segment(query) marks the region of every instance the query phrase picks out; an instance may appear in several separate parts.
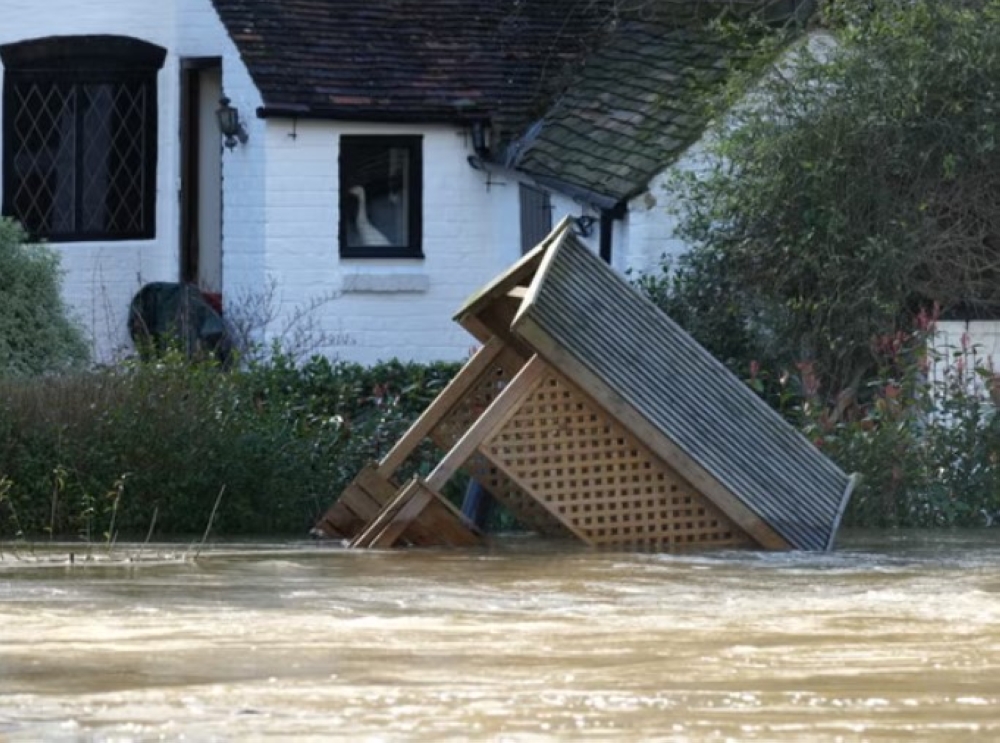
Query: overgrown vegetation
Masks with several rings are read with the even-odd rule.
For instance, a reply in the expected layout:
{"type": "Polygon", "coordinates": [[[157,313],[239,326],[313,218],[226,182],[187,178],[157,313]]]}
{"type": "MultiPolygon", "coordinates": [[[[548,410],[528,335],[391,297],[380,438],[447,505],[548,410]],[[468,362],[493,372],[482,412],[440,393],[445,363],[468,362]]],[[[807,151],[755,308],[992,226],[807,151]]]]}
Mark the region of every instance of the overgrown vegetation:
{"type": "Polygon", "coordinates": [[[846,469],[862,476],[845,518],[845,524],[873,527],[918,526],[979,526],[1000,524],[1000,417],[996,415],[997,379],[987,357],[964,336],[957,347],[934,348],[931,342],[934,331],[933,319],[925,314],[919,317],[914,332],[881,336],[874,341],[872,351],[878,362],[878,372],[867,381],[867,403],[843,414],[833,411],[820,394],[812,368],[804,363],[795,372],[800,392],[788,412],[813,442],[846,469]]]}
{"type": "Polygon", "coordinates": [[[281,353],[241,371],[224,372],[211,362],[193,363],[172,351],[154,362],[133,362],[85,374],[0,381],[0,534],[79,536],[92,541],[108,538],[108,529],[142,539],[155,517],[157,535],[192,535],[203,531],[220,490],[225,489],[212,534],[304,534],[366,461],[379,458],[454,374],[457,365],[389,362],[370,368],[316,358],[298,366],[281,353]]]}
{"type": "Polygon", "coordinates": [[[995,314],[1000,308],[1000,155],[996,133],[1000,100],[1000,2],[894,1],[825,3],[827,34],[810,44],[798,43],[789,59],[786,37],[769,36],[746,75],[739,75],[717,114],[720,125],[709,145],[704,170],[681,177],[675,197],[683,206],[681,233],[694,247],[688,255],[637,282],[649,296],[848,470],[863,474],[847,517],[847,523],[876,526],[992,524],[1000,507],[1000,427],[990,395],[994,371],[967,345],[934,358],[928,346],[939,307],[995,314]]]}
{"type": "Polygon", "coordinates": [[[60,276],[57,256],[43,245],[26,244],[24,232],[12,221],[0,217],[0,377],[34,375],[65,370],[79,366],[87,360],[88,350],[82,331],[70,318],[60,293],[60,276]]]}
{"type": "Polygon", "coordinates": [[[719,329],[708,341],[724,357],[742,355],[745,342],[784,364],[809,359],[829,393],[858,387],[878,366],[869,346],[873,336],[907,329],[914,314],[936,301],[947,311],[962,303],[995,312],[1000,308],[1000,150],[997,131],[1000,109],[1000,2],[944,3],[933,0],[828,3],[825,21],[832,33],[788,49],[770,36],[758,61],[745,76],[738,74],[718,116],[724,129],[712,143],[706,169],[686,179],[676,200],[684,209],[681,233],[697,250],[678,267],[687,275],[687,290],[709,294],[696,296],[701,324],[719,329]]]}

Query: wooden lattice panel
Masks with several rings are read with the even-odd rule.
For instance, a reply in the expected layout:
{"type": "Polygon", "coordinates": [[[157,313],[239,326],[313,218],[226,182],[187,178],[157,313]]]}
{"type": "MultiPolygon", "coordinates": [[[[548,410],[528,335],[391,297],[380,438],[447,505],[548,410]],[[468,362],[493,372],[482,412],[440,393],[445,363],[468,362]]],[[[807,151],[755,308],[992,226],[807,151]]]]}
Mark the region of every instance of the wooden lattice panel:
{"type": "Polygon", "coordinates": [[[523,366],[526,361],[511,349],[504,349],[482,374],[471,384],[461,400],[432,430],[430,436],[435,443],[445,450],[450,449],[454,444],[493,401],[496,397],[523,366]]]}
{"type": "Polygon", "coordinates": [[[739,546],[751,544],[748,536],[674,470],[661,461],[587,396],[555,372],[549,372],[497,434],[480,447],[482,452],[583,540],[593,545],[664,548],[739,546]]]}
{"type": "MultiPolygon", "coordinates": [[[[511,349],[505,349],[491,366],[472,384],[464,397],[430,432],[430,439],[445,452],[450,449],[524,365],[525,360],[511,349]]],[[[570,532],[536,500],[528,495],[509,478],[483,456],[476,454],[462,467],[466,474],[477,481],[525,527],[546,536],[561,537],[571,536],[570,532]]]]}

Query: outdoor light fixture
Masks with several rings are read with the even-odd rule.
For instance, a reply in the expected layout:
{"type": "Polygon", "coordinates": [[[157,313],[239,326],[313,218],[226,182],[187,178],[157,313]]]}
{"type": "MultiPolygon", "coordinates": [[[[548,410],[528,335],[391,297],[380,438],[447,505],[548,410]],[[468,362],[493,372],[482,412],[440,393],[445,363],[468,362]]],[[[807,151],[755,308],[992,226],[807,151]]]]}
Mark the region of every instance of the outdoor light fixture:
{"type": "Polygon", "coordinates": [[[593,227],[597,220],[595,217],[588,215],[583,215],[574,218],[573,221],[574,232],[578,235],[585,238],[590,237],[593,231],[593,227]]]}
{"type": "Polygon", "coordinates": [[[489,154],[488,131],[489,123],[482,120],[477,120],[472,123],[471,130],[471,138],[474,152],[481,157],[485,157],[489,154]]]}
{"type": "Polygon", "coordinates": [[[227,148],[233,150],[238,142],[244,145],[248,140],[248,135],[245,128],[240,120],[238,109],[230,105],[230,99],[223,96],[220,100],[220,106],[216,112],[219,128],[225,138],[224,143],[227,148]]]}

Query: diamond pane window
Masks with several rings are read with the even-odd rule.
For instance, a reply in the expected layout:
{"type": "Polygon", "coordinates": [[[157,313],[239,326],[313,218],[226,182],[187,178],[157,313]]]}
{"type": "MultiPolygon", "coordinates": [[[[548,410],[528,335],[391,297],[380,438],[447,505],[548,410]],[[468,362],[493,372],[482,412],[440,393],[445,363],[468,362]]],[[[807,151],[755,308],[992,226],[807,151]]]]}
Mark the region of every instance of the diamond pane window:
{"type": "Polygon", "coordinates": [[[0,47],[0,58],[4,62],[3,123],[3,214],[19,220],[33,236],[58,241],[112,240],[154,237],[155,229],[156,109],[156,74],[162,64],[165,51],[148,43],[122,37],[55,37],[0,47]]]}

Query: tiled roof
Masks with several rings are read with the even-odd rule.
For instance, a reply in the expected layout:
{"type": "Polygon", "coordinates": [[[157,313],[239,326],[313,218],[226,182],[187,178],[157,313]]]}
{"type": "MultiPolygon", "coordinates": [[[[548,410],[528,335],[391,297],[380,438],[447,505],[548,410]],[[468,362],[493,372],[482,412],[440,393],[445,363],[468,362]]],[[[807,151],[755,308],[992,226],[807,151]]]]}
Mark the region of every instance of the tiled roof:
{"type": "Polygon", "coordinates": [[[676,159],[701,134],[707,119],[698,99],[727,75],[731,49],[702,27],[653,20],[623,22],[604,47],[587,59],[575,80],[525,138],[509,154],[510,163],[542,181],[573,188],[592,201],[607,207],[642,191],[652,177],[676,159]]]}
{"type": "Polygon", "coordinates": [[[517,126],[540,113],[539,103],[565,80],[559,80],[566,67],[594,44],[593,36],[599,32],[605,1],[550,0],[213,0],[220,16],[262,94],[265,114],[294,113],[327,118],[384,121],[452,121],[485,116],[517,126]]]}

